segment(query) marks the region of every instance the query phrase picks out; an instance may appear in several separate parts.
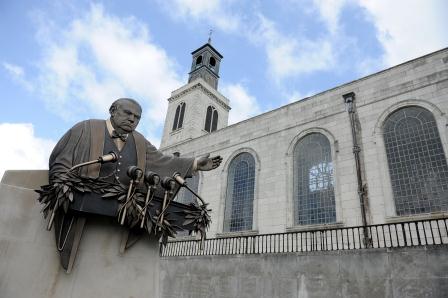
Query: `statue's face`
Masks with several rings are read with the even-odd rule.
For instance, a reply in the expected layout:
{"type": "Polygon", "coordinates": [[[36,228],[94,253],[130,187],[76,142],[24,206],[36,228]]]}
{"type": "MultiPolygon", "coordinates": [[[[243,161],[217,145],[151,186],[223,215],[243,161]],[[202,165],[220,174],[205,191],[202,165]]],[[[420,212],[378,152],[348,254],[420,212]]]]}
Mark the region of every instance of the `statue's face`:
{"type": "Polygon", "coordinates": [[[132,102],[128,101],[122,101],[117,105],[116,109],[110,112],[111,116],[111,122],[115,130],[119,133],[129,133],[135,130],[138,124],[141,117],[141,107],[132,102]]]}

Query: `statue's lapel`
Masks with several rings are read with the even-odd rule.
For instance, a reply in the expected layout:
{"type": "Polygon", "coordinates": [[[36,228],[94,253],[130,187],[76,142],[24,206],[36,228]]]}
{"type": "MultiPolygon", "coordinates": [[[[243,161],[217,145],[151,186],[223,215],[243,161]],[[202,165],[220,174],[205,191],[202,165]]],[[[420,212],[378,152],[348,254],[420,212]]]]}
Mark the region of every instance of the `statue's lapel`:
{"type": "MultiPolygon", "coordinates": [[[[105,136],[106,125],[105,120],[90,120],[90,160],[94,160],[103,155],[105,136]]],[[[98,163],[87,166],[87,176],[92,177],[98,177],[99,175],[101,164],[98,163]]]]}

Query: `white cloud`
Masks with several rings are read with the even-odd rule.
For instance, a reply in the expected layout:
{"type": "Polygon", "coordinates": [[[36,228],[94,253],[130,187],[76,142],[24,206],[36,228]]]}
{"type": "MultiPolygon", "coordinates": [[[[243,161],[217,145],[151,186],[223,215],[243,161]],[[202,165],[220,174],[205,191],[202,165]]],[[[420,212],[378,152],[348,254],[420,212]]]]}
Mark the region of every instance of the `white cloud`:
{"type": "Polygon", "coordinates": [[[313,0],[315,7],[318,9],[320,17],[326,24],[327,28],[331,34],[336,34],[339,29],[339,21],[340,13],[343,7],[347,2],[349,0],[313,0]]]}
{"type": "Polygon", "coordinates": [[[242,121],[246,119],[256,115],[260,113],[260,108],[255,97],[249,94],[247,90],[243,85],[239,84],[223,84],[221,90],[224,95],[231,101],[230,104],[232,108],[229,115],[229,124],[231,124],[242,121]]]}
{"type": "Polygon", "coordinates": [[[227,32],[238,31],[241,27],[241,17],[236,13],[230,11],[231,4],[236,1],[230,0],[163,0],[158,2],[163,5],[167,11],[175,18],[181,18],[185,21],[206,21],[222,31],[227,32]]]}
{"type": "Polygon", "coordinates": [[[383,0],[359,0],[359,5],[365,8],[371,20],[377,29],[377,36],[383,47],[385,52],[383,57],[384,65],[389,66],[394,65],[417,57],[442,48],[448,46],[448,34],[445,32],[448,27],[448,2],[444,0],[433,0],[429,1],[413,0],[397,0],[393,1],[383,0]]]}
{"type": "Polygon", "coordinates": [[[16,124],[8,123],[0,123],[0,134],[4,140],[13,140],[10,142],[2,142],[0,149],[0,178],[2,177],[5,170],[28,169],[48,169],[48,159],[55,142],[51,140],[39,138],[34,135],[33,125],[28,123],[20,123],[16,124]]]}
{"type": "Polygon", "coordinates": [[[38,81],[40,89],[46,99],[48,106],[64,117],[89,113],[101,117],[106,117],[108,108],[112,101],[120,97],[133,97],[142,104],[145,116],[140,125],[144,133],[152,135],[162,127],[166,112],[167,104],[166,98],[170,95],[171,91],[182,85],[182,80],[176,72],[176,64],[163,49],[152,41],[146,25],[133,18],[119,18],[106,14],[101,5],[92,5],[89,11],[81,18],[75,20],[66,27],[56,29],[45,21],[41,23],[37,37],[41,40],[44,55],[40,65],[41,72],[38,81]]]}
{"type": "Polygon", "coordinates": [[[334,55],[333,45],[330,40],[322,39],[311,40],[305,38],[299,39],[287,36],[278,30],[275,23],[259,13],[258,18],[258,23],[254,31],[249,35],[254,42],[262,44],[265,48],[267,55],[270,75],[277,81],[281,80],[285,78],[315,71],[330,69],[334,64],[335,59],[334,55]]]}
{"type": "Polygon", "coordinates": [[[24,71],[22,67],[8,63],[4,62],[3,65],[6,70],[12,75],[16,77],[23,77],[24,73],[24,71]]]}
{"type": "Polygon", "coordinates": [[[333,36],[344,34],[340,29],[340,17],[342,9],[347,5],[355,5],[364,9],[368,19],[377,29],[377,38],[384,50],[384,54],[381,59],[369,57],[364,58],[357,66],[363,76],[380,67],[389,67],[443,48],[448,46],[448,35],[445,31],[448,26],[448,2],[444,0],[432,0],[428,1],[412,0],[313,0],[314,6],[318,10],[320,18],[324,21],[329,32],[333,36]]]}
{"type": "MultiPolygon", "coordinates": [[[[327,37],[312,39],[285,34],[277,28],[277,24],[260,12],[256,5],[245,9],[245,14],[239,13],[240,9],[244,4],[238,1],[226,0],[201,1],[185,0],[173,0],[162,2],[170,13],[176,17],[180,17],[185,22],[202,22],[201,26],[207,25],[212,26],[225,32],[241,35],[256,45],[263,47],[266,53],[268,66],[267,73],[277,82],[289,77],[320,70],[325,70],[334,66],[334,45],[327,37]]],[[[320,10],[330,24],[336,24],[338,15],[331,9],[343,7],[343,0],[332,0],[328,8],[322,1],[315,0],[320,4],[320,10]]]]}
{"type": "MultiPolygon", "coordinates": [[[[364,63],[355,61],[357,69],[362,70],[362,74],[370,73],[365,68],[367,64],[376,64],[368,70],[399,63],[447,46],[448,42],[448,36],[445,32],[448,25],[448,3],[444,0],[432,0],[428,1],[414,0],[311,0],[310,11],[317,12],[318,16],[325,25],[325,29],[315,37],[310,38],[297,33],[290,35],[279,29],[277,23],[263,15],[256,4],[245,10],[244,14],[237,12],[244,5],[237,1],[227,0],[198,1],[188,0],[172,0],[167,2],[166,6],[175,17],[179,17],[186,22],[196,21],[213,26],[223,31],[244,36],[255,44],[263,47],[265,51],[268,65],[268,73],[278,82],[286,78],[317,71],[336,70],[340,56],[345,53],[349,44],[356,53],[357,39],[346,35],[343,29],[341,15],[344,8],[349,5],[353,7],[360,7],[364,9],[378,32],[378,39],[385,51],[382,61],[374,57],[367,57],[368,62],[364,63]]],[[[304,10],[304,1],[292,1],[288,4],[304,10]]]]}
{"type": "Polygon", "coordinates": [[[20,84],[21,85],[26,89],[29,91],[33,91],[33,85],[25,79],[25,72],[23,68],[17,65],[5,62],[2,63],[2,64],[5,70],[9,73],[13,80],[20,84]]]}

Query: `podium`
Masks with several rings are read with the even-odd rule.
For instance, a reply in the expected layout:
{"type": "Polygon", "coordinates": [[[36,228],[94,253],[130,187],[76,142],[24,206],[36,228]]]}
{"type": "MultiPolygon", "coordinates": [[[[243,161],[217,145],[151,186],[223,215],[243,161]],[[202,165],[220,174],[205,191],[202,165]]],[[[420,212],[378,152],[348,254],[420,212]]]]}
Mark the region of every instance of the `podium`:
{"type": "MultiPolygon", "coordinates": [[[[47,230],[54,228],[57,249],[61,259],[61,265],[69,274],[72,270],[87,219],[100,216],[114,218],[127,229],[123,234],[119,252],[123,253],[144,235],[153,235],[159,239],[161,244],[165,245],[170,237],[175,237],[177,231],[193,231],[198,230],[203,235],[209,223],[209,217],[205,204],[201,206],[193,204],[187,205],[173,201],[176,194],[176,183],[174,179],[166,178],[161,182],[161,187],[157,188],[158,182],[153,182],[151,177],[146,178],[149,182],[144,185],[138,183],[136,178],[130,182],[129,189],[120,184],[112,183],[103,179],[98,179],[73,175],[62,175],[51,181],[50,185],[46,184],[40,187],[38,201],[44,206],[42,210],[48,221],[47,230]],[[155,195],[165,188],[163,199],[155,195]]],[[[184,185],[184,180],[178,183],[184,185]]]]}
{"type": "Polygon", "coordinates": [[[48,172],[43,170],[33,171],[6,171],[0,184],[0,294],[1,298],[30,297],[40,298],[57,297],[158,297],[159,289],[159,245],[155,237],[144,237],[123,254],[118,253],[124,228],[117,223],[115,218],[104,216],[90,218],[83,233],[76,261],[71,274],[66,274],[60,264],[59,256],[55,246],[54,233],[46,230],[46,223],[40,211],[42,207],[37,201],[38,194],[34,190],[47,183],[48,172]]]}

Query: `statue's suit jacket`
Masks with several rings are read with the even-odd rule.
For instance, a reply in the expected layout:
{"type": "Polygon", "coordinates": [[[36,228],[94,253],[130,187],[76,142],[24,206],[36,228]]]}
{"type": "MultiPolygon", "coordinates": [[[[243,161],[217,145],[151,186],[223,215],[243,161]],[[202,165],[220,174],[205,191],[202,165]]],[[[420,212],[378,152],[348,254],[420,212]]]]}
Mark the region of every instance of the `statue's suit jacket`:
{"type": "MultiPolygon", "coordinates": [[[[105,120],[92,120],[81,121],[66,132],[56,145],[51,154],[49,161],[49,177],[50,181],[59,173],[64,173],[73,166],[87,161],[94,160],[103,155],[106,125],[105,120]]],[[[190,176],[191,174],[194,158],[182,158],[170,155],[165,155],[157,149],[139,133],[135,131],[132,133],[134,138],[137,156],[137,166],[142,169],[154,171],[161,176],[159,177],[170,176],[175,172],[179,172],[184,176],[190,176]]],[[[99,177],[101,164],[94,164],[81,168],[81,175],[91,177],[99,177]]]]}

